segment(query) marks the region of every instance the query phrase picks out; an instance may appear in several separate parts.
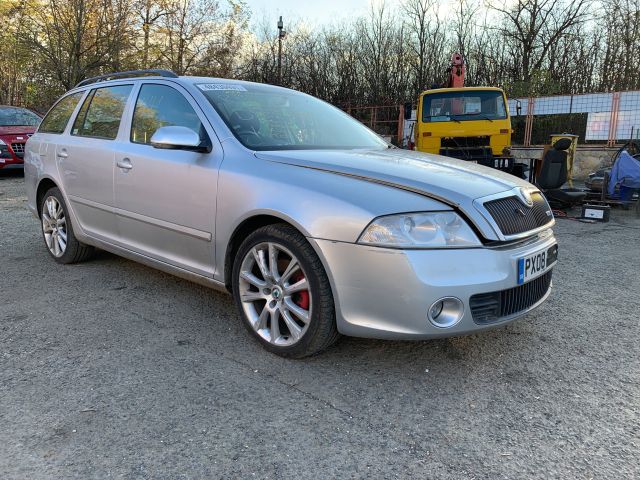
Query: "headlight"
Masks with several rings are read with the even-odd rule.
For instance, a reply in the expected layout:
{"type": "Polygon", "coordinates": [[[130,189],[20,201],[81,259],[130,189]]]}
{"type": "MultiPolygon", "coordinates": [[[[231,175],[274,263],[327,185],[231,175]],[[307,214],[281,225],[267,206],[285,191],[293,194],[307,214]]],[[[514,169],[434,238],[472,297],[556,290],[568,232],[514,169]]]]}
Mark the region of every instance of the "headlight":
{"type": "Polygon", "coordinates": [[[6,145],[6,144],[1,138],[0,141],[0,145],[6,145]]]}
{"type": "Polygon", "coordinates": [[[431,248],[480,246],[481,243],[473,231],[461,217],[454,212],[426,212],[391,215],[377,218],[371,222],[361,235],[358,242],[364,244],[402,248],[431,248]]]}

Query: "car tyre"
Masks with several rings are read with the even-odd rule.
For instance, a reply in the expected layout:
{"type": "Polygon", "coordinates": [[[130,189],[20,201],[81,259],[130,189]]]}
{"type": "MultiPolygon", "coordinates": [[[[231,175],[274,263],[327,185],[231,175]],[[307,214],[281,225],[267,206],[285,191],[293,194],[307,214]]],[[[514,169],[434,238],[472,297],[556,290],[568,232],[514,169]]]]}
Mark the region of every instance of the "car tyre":
{"type": "Polygon", "coordinates": [[[43,237],[47,250],[57,263],[68,264],[83,262],[94,256],[95,248],[84,244],[77,240],[74,233],[73,228],[66,204],[60,190],[56,187],[52,187],[43,195],[40,207],[40,212],[41,226],[43,237]]]}
{"type": "Polygon", "coordinates": [[[235,256],[232,272],[232,291],[239,312],[247,329],[268,351],[284,357],[300,358],[314,355],[334,344],[339,337],[336,325],[334,301],[329,281],[320,259],[303,235],[288,224],[275,224],[260,228],[252,233],[242,242],[235,256]]]}

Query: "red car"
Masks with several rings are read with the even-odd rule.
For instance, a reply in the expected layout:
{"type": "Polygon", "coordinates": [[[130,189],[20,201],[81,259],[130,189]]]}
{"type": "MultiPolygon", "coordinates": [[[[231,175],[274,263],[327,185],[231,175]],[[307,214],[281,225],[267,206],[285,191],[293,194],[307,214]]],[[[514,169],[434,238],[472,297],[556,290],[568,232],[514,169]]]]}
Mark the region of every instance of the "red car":
{"type": "Polygon", "coordinates": [[[26,141],[35,131],[42,118],[36,113],[24,108],[9,106],[0,106],[0,169],[23,168],[23,160],[26,141]]]}

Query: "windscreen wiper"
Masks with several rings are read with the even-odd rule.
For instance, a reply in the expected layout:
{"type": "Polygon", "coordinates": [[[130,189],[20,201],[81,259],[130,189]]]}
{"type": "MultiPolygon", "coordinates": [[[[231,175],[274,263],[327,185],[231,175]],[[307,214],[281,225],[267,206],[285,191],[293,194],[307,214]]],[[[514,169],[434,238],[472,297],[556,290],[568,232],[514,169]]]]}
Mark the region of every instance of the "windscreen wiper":
{"type": "Polygon", "coordinates": [[[487,120],[493,123],[494,120],[489,117],[488,115],[478,112],[476,113],[469,113],[464,115],[467,116],[482,116],[482,118],[487,120]]]}
{"type": "Polygon", "coordinates": [[[429,119],[442,117],[446,117],[449,119],[446,121],[452,121],[457,123],[461,123],[461,121],[457,119],[456,120],[453,116],[443,115],[432,115],[428,117],[431,118],[429,119]]]}

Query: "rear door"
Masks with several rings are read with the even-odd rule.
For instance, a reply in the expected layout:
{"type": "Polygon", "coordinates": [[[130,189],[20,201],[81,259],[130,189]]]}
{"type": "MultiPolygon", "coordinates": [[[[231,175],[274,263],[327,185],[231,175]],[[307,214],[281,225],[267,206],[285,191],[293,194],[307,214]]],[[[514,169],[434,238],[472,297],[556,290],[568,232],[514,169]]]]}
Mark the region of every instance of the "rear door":
{"type": "Polygon", "coordinates": [[[112,243],[117,240],[117,225],[115,220],[113,191],[114,153],[116,146],[120,141],[121,122],[133,84],[118,84],[101,87],[97,87],[89,91],[73,122],[69,135],[63,136],[56,146],[55,153],[60,174],[73,209],[84,231],[94,237],[112,243]]]}
{"type": "MultiPolygon", "coordinates": [[[[36,205],[36,194],[37,182],[42,175],[51,173],[50,169],[57,171],[55,152],[57,143],[62,140],[69,121],[85,93],[83,90],[65,96],[58,100],[49,111],[41,123],[35,135],[30,138],[25,147],[25,172],[26,186],[29,202],[29,206],[34,212],[39,210],[40,205],[36,205]]],[[[54,172],[51,176],[56,176],[54,172]]]]}
{"type": "Polygon", "coordinates": [[[214,231],[218,169],[222,159],[222,149],[202,112],[188,92],[175,83],[155,81],[142,83],[137,93],[128,129],[128,142],[118,144],[114,180],[117,220],[123,246],[169,264],[206,276],[212,276],[214,268],[214,231]],[[204,140],[214,141],[212,153],[200,153],[192,151],[154,148],[150,143],[151,136],[162,126],[182,126],[192,129],[204,140]]]}

